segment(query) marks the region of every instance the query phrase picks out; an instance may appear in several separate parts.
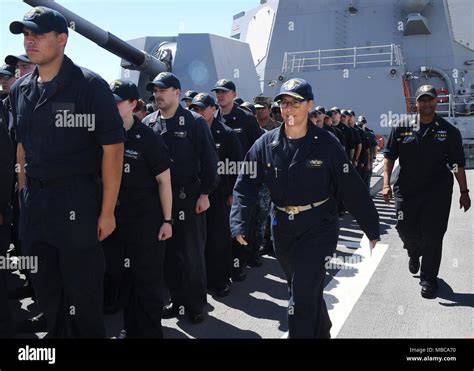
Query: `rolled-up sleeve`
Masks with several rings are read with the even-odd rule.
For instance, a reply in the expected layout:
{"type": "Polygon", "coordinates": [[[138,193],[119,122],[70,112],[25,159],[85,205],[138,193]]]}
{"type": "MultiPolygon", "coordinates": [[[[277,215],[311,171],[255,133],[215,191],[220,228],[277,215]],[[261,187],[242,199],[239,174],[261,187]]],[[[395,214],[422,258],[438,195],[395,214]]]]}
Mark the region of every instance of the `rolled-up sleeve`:
{"type": "Polygon", "coordinates": [[[461,168],[465,167],[465,156],[462,144],[462,137],[460,131],[456,128],[452,127],[448,134],[448,144],[447,159],[450,166],[453,167],[457,166],[457,167],[461,168]]]}
{"type": "Polygon", "coordinates": [[[384,149],[383,151],[384,157],[390,160],[396,160],[399,156],[399,149],[398,132],[397,128],[393,128],[388,139],[384,149]]]}

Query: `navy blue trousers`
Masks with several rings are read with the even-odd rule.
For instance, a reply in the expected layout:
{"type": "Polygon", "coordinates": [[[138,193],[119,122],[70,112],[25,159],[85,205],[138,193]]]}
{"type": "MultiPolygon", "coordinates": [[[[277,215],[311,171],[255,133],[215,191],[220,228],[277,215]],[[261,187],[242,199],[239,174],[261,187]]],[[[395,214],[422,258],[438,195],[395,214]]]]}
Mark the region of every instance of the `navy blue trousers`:
{"type": "Polygon", "coordinates": [[[20,230],[24,255],[38,256],[38,271],[30,274],[35,291],[39,308],[45,315],[49,338],[105,338],[105,328],[103,318],[103,292],[104,256],[98,238],[97,225],[101,207],[101,185],[93,180],[84,178],[74,180],[62,185],[43,188],[27,183],[20,196],[21,209],[20,222],[20,230]]]}
{"type": "Polygon", "coordinates": [[[274,238],[275,253],[286,275],[290,294],[288,313],[289,338],[330,338],[331,323],[323,296],[323,292],[326,272],[325,265],[328,256],[333,254],[337,246],[339,227],[338,211],[337,203],[334,199],[330,199],[324,204],[314,209],[297,214],[292,221],[288,214],[276,209],[272,213],[272,230],[274,238]]]}

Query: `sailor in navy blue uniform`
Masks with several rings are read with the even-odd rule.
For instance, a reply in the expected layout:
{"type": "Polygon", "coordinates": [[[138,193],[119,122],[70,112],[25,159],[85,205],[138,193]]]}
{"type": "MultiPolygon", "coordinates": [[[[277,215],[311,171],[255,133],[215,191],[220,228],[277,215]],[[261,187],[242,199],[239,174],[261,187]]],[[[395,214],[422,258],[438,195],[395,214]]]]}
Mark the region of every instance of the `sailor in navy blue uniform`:
{"type": "Polygon", "coordinates": [[[190,90],[188,90],[184,95],[184,96],[181,100],[181,102],[184,102],[186,108],[190,109],[189,108],[193,99],[198,93],[194,91],[190,90]]]}
{"type": "Polygon", "coordinates": [[[147,90],[152,91],[159,109],[144,119],[157,135],[162,136],[168,148],[172,160],[171,173],[173,192],[173,217],[174,221],[173,236],[166,244],[165,269],[165,281],[170,292],[171,303],[163,309],[163,319],[186,313],[193,323],[201,322],[204,318],[204,308],[207,302],[207,292],[205,258],[204,254],[206,237],[206,220],[205,211],[210,207],[209,194],[216,188],[218,181],[217,168],[218,156],[211,132],[205,120],[198,114],[182,107],[179,102],[181,87],[178,79],[173,73],[163,72],[147,85],[147,90]]]}
{"type": "Polygon", "coordinates": [[[358,165],[359,158],[362,147],[361,143],[362,143],[360,135],[358,131],[350,124],[349,120],[351,116],[349,110],[341,110],[341,120],[340,125],[347,127],[352,131],[353,146],[353,150],[351,152],[352,156],[351,158],[353,166],[357,169],[358,165]]]}
{"type": "MultiPolygon", "coordinates": [[[[13,147],[9,136],[7,124],[7,116],[2,101],[0,101],[0,194],[0,256],[5,257],[10,244],[10,226],[12,218],[12,213],[10,199],[14,174],[14,156],[13,147]]],[[[8,301],[7,278],[7,271],[1,268],[0,273],[0,338],[7,338],[13,336],[12,320],[8,301]]]]}
{"type": "Polygon", "coordinates": [[[447,227],[451,204],[453,185],[452,169],[460,187],[460,207],[466,211],[470,208],[471,202],[469,197],[465,172],[465,160],[461,135],[458,129],[436,114],[437,98],[436,89],[430,85],[422,85],[415,92],[418,117],[408,122],[401,122],[393,128],[384,150],[384,182],[383,193],[386,203],[392,198],[390,180],[395,160],[399,159],[400,171],[393,188],[397,215],[397,229],[409,257],[409,271],[415,275],[420,269],[420,257],[422,257],[420,278],[421,294],[423,298],[435,298],[437,294],[437,280],[442,254],[442,243],[447,227]]]}
{"type": "Polygon", "coordinates": [[[315,108],[317,109],[315,110],[321,109],[317,112],[321,112],[319,114],[323,116],[323,129],[333,133],[337,138],[344,149],[345,147],[345,137],[341,130],[336,127],[333,123],[332,117],[333,113],[332,111],[326,111],[323,107],[319,106],[315,108]]]}
{"type": "Polygon", "coordinates": [[[126,133],[123,176],[116,209],[117,229],[102,243],[106,259],[106,282],[111,279],[112,289],[118,286],[118,290],[105,290],[109,295],[115,292],[116,296],[107,300],[120,300],[124,310],[124,331],[120,336],[132,338],[162,338],[161,313],[163,305],[163,268],[165,252],[164,241],[172,236],[172,196],[170,174],[171,159],[162,137],[157,135],[134,115],[144,103],[139,97],[137,86],[130,81],[116,80],[110,84],[126,133]]]}
{"type": "Polygon", "coordinates": [[[262,183],[267,184],[274,204],[272,226],[276,255],[286,275],[289,287],[290,297],[288,312],[290,338],[329,338],[331,325],[323,296],[327,257],[332,255],[337,245],[339,228],[338,209],[338,198],[342,199],[348,209],[357,220],[374,247],[379,237],[379,218],[373,202],[363,182],[351,164],[339,143],[330,133],[313,125],[307,118],[312,106],[313,96],[311,87],[304,79],[291,79],[282,85],[281,90],[275,101],[279,101],[284,122],[281,127],[263,135],[252,147],[244,160],[257,163],[257,176],[253,179],[245,174],[240,174],[234,188],[234,203],[231,209],[231,233],[241,244],[246,245],[246,237],[250,229],[250,206],[257,201],[258,191],[262,183]]]}
{"type": "Polygon", "coordinates": [[[363,130],[367,137],[368,141],[369,150],[368,155],[368,164],[367,171],[365,175],[365,180],[368,187],[370,188],[371,179],[372,175],[373,167],[373,162],[375,161],[379,144],[377,140],[376,136],[373,130],[368,127],[367,119],[363,116],[359,116],[357,120],[359,127],[363,130]]]}
{"type": "Polygon", "coordinates": [[[355,148],[353,131],[351,129],[348,125],[343,123],[341,119],[341,112],[340,108],[336,107],[332,107],[329,112],[329,114],[332,119],[334,126],[339,129],[342,133],[344,137],[344,141],[340,143],[342,143],[344,147],[347,154],[348,158],[352,160],[354,153],[355,148]]]}
{"type": "Polygon", "coordinates": [[[369,174],[372,170],[372,163],[370,143],[371,137],[368,131],[363,128],[363,123],[356,122],[355,115],[354,111],[350,111],[351,115],[349,122],[352,127],[358,130],[359,134],[361,138],[362,149],[360,154],[357,168],[356,168],[365,183],[370,191],[370,183],[369,174]]]}
{"type": "MultiPolygon", "coordinates": [[[[247,153],[250,148],[254,143],[263,133],[255,117],[248,111],[238,106],[234,101],[236,97],[236,86],[234,82],[226,79],[222,79],[217,82],[212,90],[215,94],[219,108],[218,115],[224,119],[227,126],[234,130],[240,140],[244,153],[247,153]]],[[[257,242],[257,233],[256,222],[253,222],[251,234],[248,238],[249,245],[243,248],[237,244],[233,243],[233,254],[236,265],[233,271],[233,281],[243,281],[246,277],[246,265],[257,266],[263,265],[260,256],[260,247],[257,242]]],[[[257,209],[256,204],[253,208],[253,213],[252,220],[257,221],[257,209]]]]}
{"type": "Polygon", "coordinates": [[[367,138],[363,130],[356,125],[355,114],[354,110],[346,110],[347,114],[347,122],[349,126],[353,131],[356,145],[356,149],[354,153],[353,164],[356,169],[365,183],[365,178],[367,163],[367,151],[369,151],[368,142],[367,138]]]}
{"type": "Polygon", "coordinates": [[[210,208],[206,211],[207,225],[207,238],[205,251],[208,287],[215,289],[218,297],[226,296],[230,291],[230,280],[232,273],[233,262],[232,257],[232,240],[230,234],[229,223],[230,207],[232,203],[232,192],[237,176],[237,171],[244,155],[239,139],[232,129],[225,125],[220,117],[216,115],[216,105],[214,99],[206,93],[200,93],[195,96],[189,108],[202,115],[210,127],[219,156],[218,172],[219,176],[219,185],[210,195],[210,208]]]}
{"type": "Polygon", "coordinates": [[[39,307],[45,315],[49,337],[105,337],[102,308],[103,300],[104,255],[99,243],[115,230],[114,212],[122,174],[124,132],[121,119],[108,84],[95,73],[75,65],[64,53],[68,37],[67,20],[59,13],[43,6],[30,9],[21,22],[10,23],[10,31],[15,34],[23,33],[25,49],[32,63],[37,65],[34,71],[17,80],[10,92],[13,117],[18,142],[17,155],[21,210],[20,231],[25,255],[38,256],[38,271],[31,275],[39,307]],[[103,186],[97,176],[100,170],[103,186]]]}

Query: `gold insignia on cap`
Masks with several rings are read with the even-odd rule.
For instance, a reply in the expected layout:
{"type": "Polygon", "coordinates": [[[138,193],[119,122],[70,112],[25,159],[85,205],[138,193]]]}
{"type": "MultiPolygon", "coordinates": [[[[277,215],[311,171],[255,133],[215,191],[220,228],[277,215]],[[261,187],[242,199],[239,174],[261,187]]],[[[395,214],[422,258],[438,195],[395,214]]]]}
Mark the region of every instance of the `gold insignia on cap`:
{"type": "Polygon", "coordinates": [[[298,86],[302,84],[302,82],[298,80],[294,79],[287,81],[282,87],[286,90],[292,90],[298,86]]]}
{"type": "Polygon", "coordinates": [[[428,85],[425,85],[421,87],[420,90],[422,92],[429,92],[432,88],[432,87],[428,85]]]}
{"type": "Polygon", "coordinates": [[[32,18],[37,15],[40,15],[45,13],[45,11],[44,9],[39,7],[34,7],[36,8],[33,8],[26,13],[24,17],[25,20],[28,20],[32,18]]]}
{"type": "Polygon", "coordinates": [[[203,99],[207,96],[203,93],[200,93],[196,95],[194,99],[199,100],[203,99]]]}
{"type": "Polygon", "coordinates": [[[112,90],[119,87],[122,83],[121,81],[115,80],[110,83],[110,87],[112,90]]]}

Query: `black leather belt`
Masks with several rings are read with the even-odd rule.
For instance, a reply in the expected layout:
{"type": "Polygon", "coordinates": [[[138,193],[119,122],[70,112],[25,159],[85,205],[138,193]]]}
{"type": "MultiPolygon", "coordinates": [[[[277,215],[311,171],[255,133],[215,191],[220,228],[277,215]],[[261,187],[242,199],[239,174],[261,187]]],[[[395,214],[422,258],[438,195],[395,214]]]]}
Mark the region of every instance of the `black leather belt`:
{"type": "Polygon", "coordinates": [[[73,183],[79,181],[89,181],[94,179],[94,175],[77,175],[75,176],[62,177],[54,178],[41,178],[27,177],[26,180],[27,186],[33,188],[39,188],[43,189],[46,188],[62,186],[73,183]]]}

